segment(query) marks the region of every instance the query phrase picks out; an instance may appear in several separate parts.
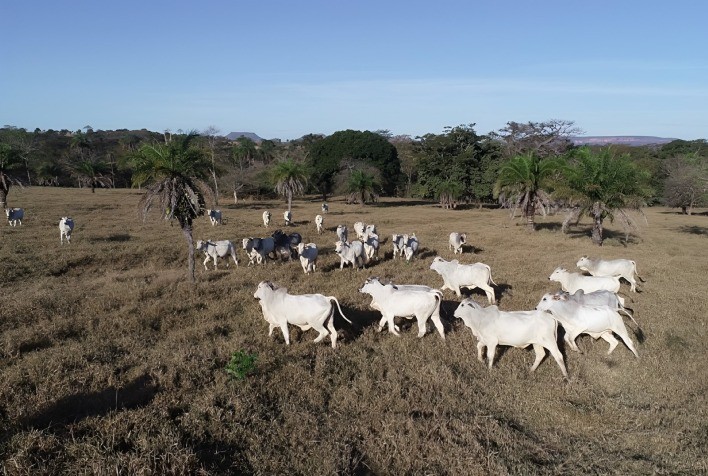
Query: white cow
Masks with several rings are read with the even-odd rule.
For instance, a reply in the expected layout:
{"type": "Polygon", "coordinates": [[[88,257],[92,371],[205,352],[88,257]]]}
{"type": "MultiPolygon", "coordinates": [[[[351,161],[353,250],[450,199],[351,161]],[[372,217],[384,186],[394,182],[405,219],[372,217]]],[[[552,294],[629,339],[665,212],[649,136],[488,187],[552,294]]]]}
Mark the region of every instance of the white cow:
{"type": "Polygon", "coordinates": [[[196,250],[204,252],[205,256],[205,259],[203,263],[205,270],[208,270],[207,263],[208,261],[213,259],[214,265],[214,269],[217,269],[217,258],[225,259],[227,267],[229,266],[228,258],[231,257],[236,265],[238,267],[238,262],[235,249],[231,241],[227,240],[214,241],[208,240],[204,241],[198,240],[196,244],[196,250]]]}
{"type": "Polygon", "coordinates": [[[624,298],[613,292],[604,290],[586,293],[581,289],[572,294],[570,294],[563,291],[559,291],[553,294],[549,293],[544,296],[543,300],[547,299],[551,299],[553,295],[566,295],[568,299],[583,305],[592,307],[599,306],[607,306],[618,311],[633,319],[633,317],[628,308],[624,306],[625,302],[624,298]]]}
{"type": "Polygon", "coordinates": [[[365,234],[377,234],[377,229],[375,224],[368,224],[365,226],[364,233],[365,234]]]}
{"type": "MultiPolygon", "coordinates": [[[[386,284],[394,285],[398,290],[403,290],[424,291],[429,292],[442,293],[440,291],[425,285],[399,284],[395,284],[390,282],[386,284]]],[[[379,325],[379,328],[381,331],[387,322],[387,318],[382,315],[379,325]]],[[[374,299],[370,305],[372,308],[380,312],[382,311],[374,299]]],[[[375,280],[380,283],[380,278],[376,277],[372,277],[367,279],[371,281],[375,280]]],[[[400,331],[399,327],[395,326],[396,331],[400,331]]]]}
{"type": "Polygon", "coordinates": [[[406,261],[410,261],[418,251],[419,247],[419,242],[415,234],[409,235],[403,235],[403,239],[405,244],[404,246],[403,253],[405,256],[406,261]]]}
{"type": "Polygon", "coordinates": [[[5,211],[9,225],[15,227],[18,223],[22,226],[22,220],[24,216],[24,210],[21,208],[6,208],[5,211]]]}
{"type": "Polygon", "coordinates": [[[267,263],[267,259],[270,254],[274,253],[275,247],[274,239],[272,237],[262,238],[254,238],[251,237],[243,239],[242,244],[243,248],[249,257],[249,265],[267,263]]]}
{"type": "Polygon", "coordinates": [[[297,246],[299,257],[304,273],[308,274],[316,271],[316,264],[318,255],[318,251],[317,247],[315,243],[310,243],[306,244],[301,242],[297,246]]]}
{"type": "Polygon", "coordinates": [[[352,266],[358,269],[362,268],[368,261],[362,242],[356,240],[350,243],[348,242],[337,241],[335,245],[335,251],[340,257],[340,271],[347,264],[352,264],[352,266]]]}
{"type": "Polygon", "coordinates": [[[74,220],[70,217],[62,217],[59,222],[60,238],[60,244],[64,244],[63,243],[64,238],[66,238],[67,243],[70,244],[71,235],[74,228],[74,220]]]}
{"type": "Polygon", "coordinates": [[[271,212],[270,212],[267,210],[263,212],[262,217],[264,227],[268,228],[270,224],[271,220],[271,212]]]}
{"type": "Polygon", "coordinates": [[[370,260],[376,257],[378,260],[378,253],[380,246],[379,236],[374,233],[369,232],[368,229],[365,231],[364,242],[363,240],[364,249],[367,259],[370,260]]]}
{"type": "Polygon", "coordinates": [[[217,224],[221,225],[222,223],[222,214],[221,210],[209,209],[207,211],[207,215],[209,218],[212,225],[213,226],[217,225],[217,224]]]}
{"type": "Polygon", "coordinates": [[[485,292],[490,304],[495,304],[496,302],[494,289],[490,285],[496,285],[492,279],[491,274],[491,268],[487,265],[483,263],[475,263],[470,265],[460,264],[458,260],[447,261],[440,257],[436,257],[431,264],[430,268],[440,274],[443,279],[444,284],[440,291],[447,289],[453,290],[459,298],[461,295],[461,287],[466,287],[472,289],[477,287],[481,289],[485,292]]]}
{"type": "Polygon", "coordinates": [[[358,239],[363,240],[364,232],[366,228],[366,224],[362,222],[359,221],[354,223],[354,229],[358,239]]]}
{"type": "Polygon", "coordinates": [[[348,230],[346,225],[338,225],[337,228],[336,232],[339,241],[346,242],[348,241],[348,230]]]}
{"type": "Polygon", "coordinates": [[[323,216],[319,214],[315,216],[315,221],[317,232],[318,234],[322,234],[324,230],[323,223],[323,216]]]}
{"type": "Polygon", "coordinates": [[[630,284],[632,292],[636,292],[636,287],[637,283],[635,278],[643,279],[637,275],[636,261],[625,259],[604,260],[602,259],[591,259],[586,256],[582,256],[576,264],[579,269],[589,272],[593,276],[599,277],[603,276],[620,277],[626,279],[630,284]]]}
{"type": "Polygon", "coordinates": [[[587,334],[595,339],[601,338],[609,343],[610,347],[607,353],[610,354],[619,343],[612,332],[618,335],[637,358],[638,354],[629,336],[621,316],[616,309],[606,306],[593,307],[585,306],[569,299],[566,295],[545,295],[539,303],[536,309],[550,312],[553,316],[565,329],[565,341],[574,351],[581,352],[574,340],[581,334],[587,334]]]}
{"type": "Polygon", "coordinates": [[[342,317],[348,322],[352,323],[343,313],[337,299],[333,296],[325,296],[321,294],[292,295],[287,293],[287,288],[280,287],[268,281],[260,282],[254,295],[259,301],[265,318],[269,325],[269,335],[272,335],[273,329],[277,327],[281,329],[286,345],[290,345],[288,324],[293,324],[304,330],[313,328],[320,333],[314,342],[319,343],[329,332],[333,349],[336,348],[337,332],[334,326],[334,302],[342,317]]]}
{"type": "Polygon", "coordinates": [[[321,207],[322,213],[327,214],[329,210],[329,207],[327,203],[325,202],[326,203],[322,203],[321,207]]]}
{"type": "Polygon", "coordinates": [[[404,235],[400,234],[392,234],[393,256],[394,260],[398,256],[403,257],[406,242],[404,240],[404,235]]]}
{"type": "Polygon", "coordinates": [[[291,211],[285,211],[283,217],[284,215],[284,218],[285,226],[289,226],[292,225],[292,215],[291,211]]]}
{"type": "Polygon", "coordinates": [[[574,293],[581,288],[584,292],[589,293],[601,290],[605,290],[617,293],[620,288],[619,277],[603,277],[585,276],[579,273],[570,273],[565,269],[560,267],[555,269],[553,273],[549,276],[549,280],[559,282],[563,291],[570,293],[574,293]]]}
{"type": "Polygon", "coordinates": [[[466,234],[462,233],[452,232],[449,237],[449,250],[453,250],[454,254],[460,253],[461,255],[463,252],[463,245],[466,244],[466,234]]]}
{"type": "Polygon", "coordinates": [[[371,295],[372,299],[371,307],[383,314],[379,327],[381,332],[384,322],[388,323],[389,332],[397,336],[401,335],[394,323],[394,317],[416,318],[418,325],[418,338],[423,337],[427,330],[427,321],[430,317],[442,339],[445,339],[444,328],[440,318],[440,305],[442,301],[442,293],[437,290],[418,289],[414,287],[400,287],[390,284],[383,285],[376,279],[368,279],[359,292],[371,295]]]}
{"type": "Polygon", "coordinates": [[[466,326],[470,328],[478,341],[477,347],[479,360],[484,364],[483,351],[487,347],[488,368],[492,368],[495,356],[496,345],[512,346],[518,348],[525,348],[532,344],[536,356],[530,371],[535,371],[538,366],[545,356],[545,348],[549,351],[562,371],[564,377],[568,377],[563,357],[557,345],[557,321],[543,311],[516,311],[512,312],[502,311],[495,305],[484,308],[472,299],[464,299],[454,312],[454,316],[463,320],[466,326]]]}

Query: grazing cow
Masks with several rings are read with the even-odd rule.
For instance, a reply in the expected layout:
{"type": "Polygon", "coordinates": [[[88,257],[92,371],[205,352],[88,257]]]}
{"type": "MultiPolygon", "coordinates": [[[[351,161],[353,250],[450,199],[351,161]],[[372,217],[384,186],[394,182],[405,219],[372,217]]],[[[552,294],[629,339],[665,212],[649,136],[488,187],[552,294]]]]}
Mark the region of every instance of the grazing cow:
{"type": "Polygon", "coordinates": [[[63,243],[64,238],[66,238],[67,243],[70,244],[71,235],[74,228],[74,220],[70,217],[62,217],[59,222],[60,238],[60,244],[64,244],[63,243]]]}
{"type": "Polygon", "coordinates": [[[323,223],[323,216],[319,214],[315,216],[315,221],[317,232],[318,234],[322,234],[324,230],[323,223]]]}
{"type": "Polygon", "coordinates": [[[207,215],[209,218],[212,225],[213,226],[217,225],[217,224],[221,225],[222,223],[222,214],[221,210],[209,209],[207,211],[207,215]]]}
{"type": "Polygon", "coordinates": [[[534,372],[545,356],[545,348],[549,351],[562,371],[564,377],[568,377],[563,357],[558,347],[557,340],[557,321],[543,311],[516,311],[512,312],[500,311],[498,307],[494,305],[485,308],[471,299],[464,299],[454,312],[454,316],[463,320],[466,326],[470,328],[478,341],[477,347],[479,360],[484,364],[483,351],[487,347],[488,368],[492,368],[495,356],[496,345],[502,345],[523,348],[532,345],[536,355],[535,361],[530,370],[534,372]]]}
{"type": "Polygon", "coordinates": [[[472,289],[476,287],[481,289],[485,292],[490,304],[495,304],[496,302],[494,289],[490,285],[496,285],[492,279],[491,274],[491,269],[488,265],[481,263],[477,263],[469,265],[464,264],[460,264],[458,260],[447,261],[440,257],[436,257],[431,264],[430,269],[434,270],[443,278],[444,284],[441,290],[449,289],[454,291],[458,297],[461,297],[461,287],[466,287],[472,289]]]}
{"type": "Polygon", "coordinates": [[[337,228],[336,232],[339,241],[346,242],[348,241],[348,230],[346,225],[338,225],[337,228]]]}
{"type": "Polygon", "coordinates": [[[633,317],[629,309],[624,306],[625,302],[624,298],[612,292],[604,290],[586,293],[581,289],[572,294],[561,291],[552,294],[550,293],[546,294],[542,300],[551,299],[553,295],[566,295],[568,299],[583,305],[592,307],[597,306],[607,306],[620,312],[633,319],[633,317]]]}
{"type": "Polygon", "coordinates": [[[435,290],[417,289],[413,287],[404,288],[389,284],[383,285],[377,278],[367,280],[359,292],[371,295],[372,299],[371,307],[383,314],[379,327],[380,332],[383,328],[383,323],[386,322],[390,333],[399,336],[400,334],[394,322],[394,317],[416,318],[418,325],[418,338],[423,337],[427,330],[427,319],[431,319],[443,340],[445,339],[444,328],[440,318],[440,305],[442,301],[442,292],[435,290]]]}
{"type": "Polygon", "coordinates": [[[361,269],[368,261],[362,242],[358,241],[348,242],[337,241],[335,245],[335,251],[340,257],[340,271],[344,268],[345,264],[351,263],[353,268],[361,269]]]}
{"type": "Polygon", "coordinates": [[[252,264],[258,264],[267,263],[267,257],[275,251],[275,244],[272,237],[262,238],[251,238],[244,238],[242,242],[243,248],[249,257],[249,266],[252,264]]]}
{"type": "Polygon", "coordinates": [[[419,242],[415,234],[409,235],[403,235],[403,239],[405,244],[404,247],[404,253],[406,261],[410,261],[414,256],[417,252],[419,248],[419,242]]]}
{"type": "Polygon", "coordinates": [[[198,240],[196,244],[196,250],[203,251],[205,255],[205,259],[203,263],[205,270],[208,270],[207,263],[210,259],[213,259],[214,265],[214,269],[217,269],[217,258],[225,259],[227,267],[230,265],[228,259],[230,255],[237,267],[238,266],[238,262],[235,249],[231,241],[227,240],[216,241],[206,240],[207,241],[198,240]]]}
{"type": "Polygon", "coordinates": [[[302,242],[302,238],[300,234],[296,232],[287,235],[281,230],[276,230],[272,235],[275,244],[276,254],[280,255],[281,259],[286,260],[296,257],[297,253],[297,246],[302,242]]]}
{"type": "Polygon", "coordinates": [[[264,227],[268,228],[271,222],[271,212],[270,212],[266,210],[266,211],[263,212],[262,216],[264,227]]]}
{"type": "Polygon", "coordinates": [[[356,235],[358,239],[363,240],[364,232],[366,228],[366,225],[362,222],[355,222],[354,224],[354,228],[356,235]]]}
{"type": "Polygon", "coordinates": [[[291,226],[292,224],[292,214],[290,210],[284,212],[284,218],[285,226],[291,226]]]}
{"type": "Polygon", "coordinates": [[[367,230],[365,231],[364,242],[363,240],[364,249],[367,259],[370,260],[374,258],[378,259],[378,253],[380,246],[379,238],[377,234],[371,233],[367,230]]]}
{"type": "Polygon", "coordinates": [[[329,207],[327,203],[325,202],[326,203],[322,203],[321,208],[322,213],[327,214],[329,210],[329,207]]]}
{"type": "Polygon", "coordinates": [[[617,293],[620,288],[619,277],[603,277],[585,276],[578,273],[570,273],[565,269],[560,267],[555,269],[553,273],[549,276],[549,280],[559,282],[563,291],[570,293],[574,293],[581,288],[584,292],[589,293],[601,290],[605,290],[617,293]]]}
{"type": "Polygon", "coordinates": [[[553,316],[565,329],[565,341],[574,351],[581,352],[574,340],[581,334],[587,334],[595,339],[601,338],[609,343],[610,347],[607,354],[611,353],[619,343],[612,332],[618,335],[637,358],[638,354],[624,324],[622,317],[617,310],[607,306],[589,307],[568,299],[568,295],[545,295],[537,306],[537,310],[549,311],[553,316]]]}
{"type": "Polygon", "coordinates": [[[292,295],[287,293],[287,288],[281,287],[267,281],[261,281],[258,286],[254,296],[260,303],[265,319],[269,324],[269,335],[272,335],[273,329],[277,327],[281,329],[286,345],[290,345],[288,324],[293,324],[304,330],[313,328],[319,332],[318,337],[313,342],[318,343],[329,334],[331,339],[332,348],[336,348],[337,332],[334,326],[334,302],[341,315],[347,322],[352,323],[343,313],[337,299],[333,296],[325,296],[321,294],[292,295]]]}
{"type": "Polygon", "coordinates": [[[404,235],[400,234],[392,234],[393,256],[394,260],[398,256],[404,257],[404,251],[406,242],[404,239],[404,235]]]}
{"type": "Polygon", "coordinates": [[[462,233],[452,232],[449,237],[449,250],[453,250],[454,254],[460,253],[461,255],[463,252],[463,245],[466,244],[466,234],[462,233]]]}
{"type": "Polygon", "coordinates": [[[317,247],[315,243],[311,243],[305,244],[300,242],[297,247],[300,261],[305,274],[316,271],[316,264],[318,255],[318,251],[317,247]]]}
{"type": "Polygon", "coordinates": [[[6,208],[5,211],[9,225],[14,227],[18,225],[18,221],[21,226],[22,224],[22,220],[24,216],[24,210],[21,208],[6,208]]]}
{"type": "Polygon", "coordinates": [[[632,260],[624,259],[605,260],[601,259],[591,259],[586,256],[582,256],[578,261],[576,265],[580,269],[589,273],[593,276],[600,277],[619,277],[623,278],[629,282],[631,287],[630,291],[635,292],[637,283],[635,277],[644,280],[637,274],[636,262],[632,260]]]}

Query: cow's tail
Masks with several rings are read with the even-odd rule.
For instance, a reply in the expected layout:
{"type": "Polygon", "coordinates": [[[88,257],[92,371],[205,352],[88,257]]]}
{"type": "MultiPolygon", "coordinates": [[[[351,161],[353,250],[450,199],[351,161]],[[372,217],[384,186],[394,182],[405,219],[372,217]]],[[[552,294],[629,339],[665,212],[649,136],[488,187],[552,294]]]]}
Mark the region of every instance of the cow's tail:
{"type": "Polygon", "coordinates": [[[485,265],[489,271],[489,280],[488,284],[491,284],[495,286],[499,286],[493,281],[491,273],[491,268],[489,265],[485,265]]]}
{"type": "Polygon", "coordinates": [[[636,267],[636,262],[632,260],[631,262],[633,266],[633,271],[637,278],[643,282],[647,282],[646,281],[643,277],[638,274],[637,265],[636,267]]]}
{"type": "Polygon", "coordinates": [[[336,303],[337,307],[338,310],[340,314],[345,320],[351,324],[353,324],[353,322],[346,317],[342,311],[339,303],[336,297],[332,296],[327,296],[327,299],[336,303]]]}

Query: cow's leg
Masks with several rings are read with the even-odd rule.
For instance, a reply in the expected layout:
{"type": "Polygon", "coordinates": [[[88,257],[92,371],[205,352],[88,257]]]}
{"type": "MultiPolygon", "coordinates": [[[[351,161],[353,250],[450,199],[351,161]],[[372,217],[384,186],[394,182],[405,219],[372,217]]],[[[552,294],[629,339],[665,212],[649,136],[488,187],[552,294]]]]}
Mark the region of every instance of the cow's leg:
{"type": "Polygon", "coordinates": [[[601,333],[600,338],[601,338],[607,342],[608,342],[610,346],[607,353],[608,355],[611,354],[618,344],[619,343],[617,339],[613,336],[611,332],[606,332],[602,334],[601,333]]]}
{"type": "Polygon", "coordinates": [[[63,245],[63,232],[60,231],[60,244],[63,245]]]}
{"type": "Polygon", "coordinates": [[[427,330],[427,318],[428,317],[423,314],[416,314],[417,323],[418,327],[418,333],[416,337],[421,338],[426,334],[427,330]]]}
{"type": "Polygon", "coordinates": [[[334,309],[332,309],[332,313],[329,318],[327,324],[327,329],[329,330],[333,349],[336,348],[336,343],[338,336],[336,329],[334,326],[334,309]]]}
{"type": "Polygon", "coordinates": [[[289,335],[288,324],[287,326],[287,321],[280,323],[280,326],[286,345],[290,345],[289,335]]]}
{"type": "Polygon", "coordinates": [[[70,244],[71,234],[67,234],[66,237],[67,243],[70,244]]]}
{"type": "Polygon", "coordinates": [[[545,356],[545,349],[542,345],[538,344],[533,344],[533,348],[535,352],[536,356],[535,360],[530,370],[531,372],[535,371],[545,356]]]}
{"type": "Polygon", "coordinates": [[[218,256],[216,254],[213,257],[214,267],[215,271],[217,268],[218,256]]]}
{"type": "Polygon", "coordinates": [[[210,256],[207,255],[203,263],[203,264],[205,268],[205,270],[208,270],[207,264],[208,260],[209,262],[210,256]]]}
{"type": "Polygon", "coordinates": [[[443,340],[445,339],[444,328],[443,324],[442,323],[438,312],[435,312],[431,317],[431,319],[437,330],[443,340]]]}
{"type": "Polygon", "coordinates": [[[478,286],[478,287],[484,291],[487,297],[490,304],[495,304],[496,302],[494,289],[490,286],[487,284],[482,284],[478,286]]]}
{"type": "Polygon", "coordinates": [[[275,324],[269,323],[269,336],[272,336],[273,331],[276,326],[275,324]]]}
{"type": "Polygon", "coordinates": [[[400,336],[400,334],[397,327],[394,322],[394,315],[390,315],[386,317],[386,318],[388,325],[389,334],[390,333],[394,334],[392,335],[400,336]]]}
{"type": "Polygon", "coordinates": [[[487,350],[488,368],[491,369],[493,365],[497,343],[498,342],[493,342],[487,345],[487,350]]]}
{"type": "Polygon", "coordinates": [[[484,352],[485,344],[481,341],[480,340],[477,344],[478,356],[478,360],[483,363],[484,363],[483,350],[484,352]]]}
{"type": "Polygon", "coordinates": [[[622,325],[616,327],[612,329],[622,340],[625,344],[635,356],[635,357],[639,358],[638,352],[635,348],[633,343],[623,323],[619,323],[622,325]]]}
{"type": "Polygon", "coordinates": [[[634,278],[630,275],[631,276],[623,276],[630,284],[631,288],[630,289],[631,292],[637,292],[636,290],[636,286],[637,284],[634,278]]]}
{"type": "Polygon", "coordinates": [[[315,337],[314,343],[319,343],[322,339],[328,335],[328,332],[323,323],[318,321],[311,324],[311,327],[315,329],[315,330],[319,332],[319,334],[316,339],[315,337]]]}
{"type": "Polygon", "coordinates": [[[567,331],[564,338],[565,342],[569,345],[572,350],[577,352],[582,353],[582,352],[579,348],[576,343],[576,339],[579,335],[576,333],[572,334],[568,331],[567,331]]]}
{"type": "Polygon", "coordinates": [[[386,316],[382,315],[382,316],[379,322],[378,332],[380,332],[383,330],[385,323],[386,325],[387,320],[386,316]]]}

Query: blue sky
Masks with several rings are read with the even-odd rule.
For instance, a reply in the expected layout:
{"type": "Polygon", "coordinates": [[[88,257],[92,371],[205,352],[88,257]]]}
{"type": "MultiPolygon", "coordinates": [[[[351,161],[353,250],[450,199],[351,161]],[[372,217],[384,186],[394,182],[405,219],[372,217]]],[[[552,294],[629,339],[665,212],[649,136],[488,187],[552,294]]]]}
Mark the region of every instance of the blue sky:
{"type": "Polygon", "coordinates": [[[572,120],[589,135],[653,135],[689,139],[708,138],[708,7],[705,2],[605,1],[296,1],[68,1],[0,0],[0,125],[76,130],[90,124],[95,129],[202,130],[213,124],[224,133],[249,130],[267,138],[293,139],[308,133],[330,133],[345,129],[369,130],[388,129],[395,134],[441,133],[445,126],[474,123],[479,134],[502,128],[507,121],[572,120]]]}

